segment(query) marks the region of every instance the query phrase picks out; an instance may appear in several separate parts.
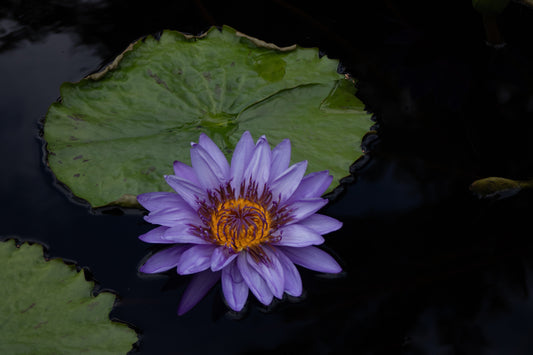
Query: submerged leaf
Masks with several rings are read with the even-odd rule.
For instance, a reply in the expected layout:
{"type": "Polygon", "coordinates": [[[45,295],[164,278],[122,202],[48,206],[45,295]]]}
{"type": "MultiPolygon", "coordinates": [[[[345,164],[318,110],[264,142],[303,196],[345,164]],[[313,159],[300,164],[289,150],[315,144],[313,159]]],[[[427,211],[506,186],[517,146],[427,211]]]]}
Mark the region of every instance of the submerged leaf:
{"type": "Polygon", "coordinates": [[[293,157],[295,161],[308,159],[310,171],[329,169],[337,180],[347,175],[349,165],[362,155],[360,141],[372,123],[361,102],[354,96],[355,88],[352,81],[337,73],[338,62],[318,55],[318,50],[295,47],[280,48],[246,36],[228,27],[221,30],[213,28],[201,37],[188,36],[175,31],[164,31],[159,40],[150,36],[133,44],[105,70],[75,83],[64,83],[61,88],[62,101],[51,105],[45,120],[44,137],[47,143],[49,165],[59,180],[68,186],[76,196],[86,199],[93,207],[128,202],[127,196],[152,191],[169,190],[162,176],[173,172],[169,168],[174,160],[189,163],[189,142],[196,141],[202,131],[213,138],[227,156],[231,154],[241,133],[248,129],[256,138],[266,133],[273,145],[288,137],[293,143],[293,157]]]}
{"type": "Polygon", "coordinates": [[[17,247],[12,239],[6,242],[0,242],[0,297],[1,301],[0,306],[0,349],[6,354],[126,354],[137,340],[135,331],[120,323],[111,322],[108,316],[116,297],[112,294],[107,292],[100,292],[96,297],[92,296],[94,283],[85,281],[84,272],[78,272],[75,267],[57,259],[45,261],[42,246],[25,244],[17,247]]]}

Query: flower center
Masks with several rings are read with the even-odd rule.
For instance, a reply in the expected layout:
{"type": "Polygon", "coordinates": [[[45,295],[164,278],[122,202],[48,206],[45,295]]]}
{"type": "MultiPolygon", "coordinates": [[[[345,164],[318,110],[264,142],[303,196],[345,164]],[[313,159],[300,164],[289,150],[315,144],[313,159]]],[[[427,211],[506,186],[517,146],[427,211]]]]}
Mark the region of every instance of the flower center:
{"type": "Polygon", "coordinates": [[[218,244],[230,247],[237,252],[247,248],[256,246],[270,239],[270,230],[271,218],[268,209],[264,206],[258,203],[242,198],[228,200],[221,203],[212,214],[210,223],[212,235],[215,240],[218,244]]]}
{"type": "Polygon", "coordinates": [[[260,194],[256,184],[252,181],[241,184],[239,194],[235,194],[235,189],[228,184],[208,193],[207,201],[199,201],[200,206],[198,212],[203,224],[202,226],[193,226],[197,235],[215,244],[225,246],[233,252],[239,252],[243,250],[248,250],[261,254],[261,250],[258,246],[270,243],[280,239],[281,235],[274,235],[279,226],[291,220],[290,214],[287,208],[280,206],[279,201],[273,201],[271,191],[265,186],[260,194]]]}

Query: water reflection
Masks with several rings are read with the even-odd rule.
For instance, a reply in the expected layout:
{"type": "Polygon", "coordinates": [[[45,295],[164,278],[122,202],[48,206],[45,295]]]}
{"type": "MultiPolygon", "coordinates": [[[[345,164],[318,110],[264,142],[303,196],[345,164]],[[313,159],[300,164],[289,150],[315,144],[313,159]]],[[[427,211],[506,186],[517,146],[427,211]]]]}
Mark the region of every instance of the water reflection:
{"type": "MultiPolygon", "coordinates": [[[[533,352],[529,338],[533,325],[531,293],[533,256],[529,222],[533,194],[527,192],[502,201],[480,201],[469,194],[468,185],[474,178],[494,172],[517,178],[531,174],[531,131],[532,96],[530,56],[513,36],[512,25],[506,36],[512,50],[492,54],[476,44],[475,16],[463,11],[452,27],[434,43],[430,17],[414,21],[408,5],[392,10],[378,2],[358,6],[356,14],[320,3],[305,9],[305,15],[268,1],[255,6],[227,9],[222,1],[216,5],[198,2],[154,1],[148,5],[129,1],[9,1],[0,11],[0,68],[4,69],[0,89],[2,120],[0,143],[4,168],[0,177],[1,236],[14,235],[47,243],[52,255],[74,260],[91,269],[104,288],[114,288],[122,297],[113,315],[138,326],[144,333],[140,353],[215,353],[270,354],[277,353],[436,354],[455,353],[478,354],[527,354],[533,352]],[[305,298],[278,303],[271,311],[252,301],[238,321],[227,315],[217,287],[192,313],[180,318],[173,312],[188,280],[176,277],[138,278],[137,264],[149,250],[136,237],[151,228],[137,216],[92,215],[84,206],[75,205],[57,189],[43,165],[37,123],[58,96],[61,82],[77,80],[110,60],[136,38],[168,28],[199,34],[215,21],[231,25],[248,34],[283,45],[295,43],[322,46],[327,54],[338,54],[359,81],[359,95],[378,116],[380,141],[371,146],[370,162],[356,171],[354,181],[325,212],[344,221],[344,229],[325,238],[329,251],[336,252],[347,274],[333,281],[302,269],[305,298]],[[352,44],[349,49],[340,46],[317,27],[317,21],[352,44]],[[259,5],[264,16],[256,16],[259,5]]],[[[503,21],[511,26],[515,16],[503,21]]]]}

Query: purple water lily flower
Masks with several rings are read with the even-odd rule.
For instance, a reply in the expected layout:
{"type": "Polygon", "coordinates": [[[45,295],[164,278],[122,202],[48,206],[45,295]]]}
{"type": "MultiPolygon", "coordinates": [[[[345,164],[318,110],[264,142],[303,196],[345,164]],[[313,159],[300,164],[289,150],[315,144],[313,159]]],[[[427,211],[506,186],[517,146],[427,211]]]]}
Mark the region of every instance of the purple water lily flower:
{"type": "Polygon", "coordinates": [[[145,218],[149,223],[161,225],[138,238],[149,243],[165,243],[174,245],[151,256],[139,270],[145,273],[156,273],[176,268],[179,275],[196,274],[184,292],[178,308],[178,314],[184,314],[203,298],[216,282],[221,281],[224,297],[231,310],[240,311],[246,302],[250,290],[263,305],[269,305],[274,297],[281,298],[285,292],[292,296],[301,296],[302,282],[295,264],[323,273],[340,273],[341,267],[331,256],[315,246],[324,243],[322,235],[339,229],[342,224],[337,219],[315,213],[328,202],[320,197],[329,186],[333,178],[326,170],[305,175],[307,160],[289,166],[291,149],[289,139],[284,140],[272,150],[265,136],[260,137],[255,145],[249,132],[245,132],[236,146],[230,165],[221,151],[207,135],[201,133],[198,143],[192,143],[191,154],[192,167],[178,161],[174,163],[174,175],[165,176],[166,181],[176,192],[157,192],[141,194],[136,198],[150,212],[145,218]]]}

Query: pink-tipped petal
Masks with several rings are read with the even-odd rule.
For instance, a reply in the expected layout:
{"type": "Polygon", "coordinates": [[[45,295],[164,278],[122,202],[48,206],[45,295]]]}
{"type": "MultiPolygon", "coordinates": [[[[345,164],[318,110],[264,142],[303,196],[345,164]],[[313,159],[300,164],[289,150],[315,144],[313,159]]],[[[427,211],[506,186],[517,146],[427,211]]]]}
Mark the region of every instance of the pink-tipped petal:
{"type": "Polygon", "coordinates": [[[181,316],[187,312],[195,306],[208,292],[218,281],[220,278],[221,272],[213,272],[210,270],[206,270],[194,276],[184,292],[179,304],[177,313],[181,316]]]}
{"type": "Polygon", "coordinates": [[[153,255],[141,266],[139,270],[144,273],[156,273],[166,271],[175,267],[179,262],[184,252],[188,250],[189,246],[187,245],[176,245],[178,246],[171,247],[158,252],[153,255]]]}
{"type": "Polygon", "coordinates": [[[288,256],[291,261],[308,269],[320,272],[329,273],[338,273],[342,271],[342,269],[338,263],[329,254],[314,246],[310,246],[301,248],[285,247],[280,247],[280,250],[288,256]]]}
{"type": "Polygon", "coordinates": [[[223,291],[224,297],[229,307],[235,311],[240,311],[244,306],[248,297],[249,289],[239,270],[236,262],[233,262],[222,270],[221,282],[223,291]]]}
{"type": "Polygon", "coordinates": [[[211,258],[213,250],[217,247],[211,244],[199,244],[191,246],[187,251],[185,251],[182,255],[177,265],[177,270],[178,274],[183,275],[198,273],[198,272],[203,271],[210,267],[211,263],[211,258]]]}
{"type": "Polygon", "coordinates": [[[306,227],[299,224],[292,224],[281,227],[279,230],[281,234],[281,239],[273,244],[278,245],[284,246],[299,247],[303,247],[313,245],[318,245],[323,243],[324,239],[322,236],[311,229],[306,227]]]}
{"type": "Polygon", "coordinates": [[[267,247],[262,247],[262,252],[266,255],[266,260],[258,260],[247,253],[247,259],[248,263],[262,278],[266,283],[272,292],[272,294],[278,298],[282,298],[284,290],[285,280],[282,265],[278,259],[277,254],[273,252],[267,247]]]}
{"type": "Polygon", "coordinates": [[[268,286],[265,281],[249,264],[247,260],[246,252],[241,252],[237,258],[236,261],[239,271],[246,283],[250,290],[259,301],[264,305],[268,305],[272,302],[273,296],[272,292],[268,286]]]}
{"type": "Polygon", "coordinates": [[[307,199],[320,197],[327,189],[330,186],[334,176],[329,175],[329,171],[320,171],[318,172],[314,172],[307,175],[303,178],[300,184],[289,200],[289,202],[295,201],[303,199],[307,199]]]}
{"type": "Polygon", "coordinates": [[[285,139],[277,145],[272,151],[272,161],[270,174],[269,181],[271,182],[278,178],[289,166],[291,153],[291,145],[289,139],[285,139]]]}
{"type": "Polygon", "coordinates": [[[305,173],[307,166],[307,161],[303,161],[293,165],[287,169],[277,178],[271,183],[270,187],[273,197],[275,201],[279,198],[280,202],[284,202],[289,199],[294,192],[297,188],[305,173]]]}
{"type": "Polygon", "coordinates": [[[174,172],[176,176],[189,181],[196,185],[200,185],[200,183],[193,168],[190,166],[186,164],[179,161],[175,161],[173,165],[174,172]]]}
{"type": "Polygon", "coordinates": [[[172,175],[168,175],[164,177],[166,181],[181,197],[186,202],[195,210],[198,208],[198,201],[206,198],[205,190],[189,181],[179,177],[172,175]]]}
{"type": "Polygon", "coordinates": [[[242,181],[243,175],[253,153],[254,147],[254,143],[251,134],[247,131],[243,133],[243,134],[236,146],[232,157],[231,164],[231,186],[236,190],[239,188],[242,181]]]}
{"type": "Polygon", "coordinates": [[[297,269],[292,261],[280,250],[276,250],[276,253],[280,262],[282,266],[285,280],[284,288],[286,293],[292,296],[299,297],[302,293],[302,282],[301,277],[297,269]]]}
{"type": "Polygon", "coordinates": [[[342,222],[339,221],[331,217],[324,215],[315,213],[307,218],[298,222],[298,224],[305,226],[313,230],[317,233],[323,235],[337,230],[342,227],[342,222]]]}
{"type": "Polygon", "coordinates": [[[236,258],[238,254],[230,251],[227,247],[221,246],[214,249],[211,259],[211,267],[212,271],[217,271],[222,269],[228,265],[232,261],[236,258]]]}

